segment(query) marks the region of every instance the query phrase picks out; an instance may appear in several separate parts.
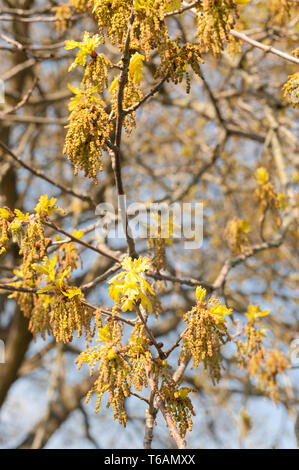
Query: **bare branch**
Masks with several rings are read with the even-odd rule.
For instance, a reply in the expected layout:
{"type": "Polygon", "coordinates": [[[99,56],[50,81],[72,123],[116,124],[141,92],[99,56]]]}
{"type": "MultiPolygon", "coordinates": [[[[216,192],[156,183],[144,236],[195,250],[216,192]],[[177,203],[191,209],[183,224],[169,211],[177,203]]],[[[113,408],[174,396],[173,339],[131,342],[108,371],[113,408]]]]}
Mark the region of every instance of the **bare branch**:
{"type": "Polygon", "coordinates": [[[27,164],[11,150],[9,148],[4,142],[0,140],[0,147],[17,162],[24,168],[29,171],[34,175],[46,181],[52,185],[58,188],[62,191],[84,201],[88,201],[89,203],[93,204],[93,202],[89,196],[83,194],[79,194],[72,190],[58,183],[44,174],[44,173],[39,170],[33,168],[27,164]]]}

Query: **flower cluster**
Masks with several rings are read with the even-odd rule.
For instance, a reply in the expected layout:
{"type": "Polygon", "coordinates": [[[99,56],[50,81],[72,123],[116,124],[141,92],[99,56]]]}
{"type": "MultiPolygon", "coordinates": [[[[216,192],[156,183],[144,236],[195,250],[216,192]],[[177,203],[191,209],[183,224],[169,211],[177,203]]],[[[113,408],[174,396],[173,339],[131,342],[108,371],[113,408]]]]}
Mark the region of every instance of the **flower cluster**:
{"type": "Polygon", "coordinates": [[[195,416],[195,414],[191,400],[188,394],[194,390],[190,388],[184,387],[179,388],[177,384],[170,384],[166,388],[165,386],[160,389],[159,394],[164,401],[165,399],[166,407],[179,431],[181,436],[184,438],[186,434],[187,430],[192,431],[192,416],[195,416]]]}
{"type": "Polygon", "coordinates": [[[78,293],[74,294],[71,287],[68,294],[71,294],[67,297],[62,294],[55,295],[53,303],[51,304],[50,317],[50,321],[53,334],[57,342],[61,341],[65,343],[72,341],[74,332],[77,331],[77,336],[80,337],[84,329],[86,344],[92,339],[94,333],[91,327],[91,322],[93,315],[92,310],[85,305],[78,293]]]}
{"type": "MultiPolygon", "coordinates": [[[[94,0],[92,12],[98,22],[99,32],[91,37],[86,31],[81,42],[70,40],[66,41],[66,50],[78,49],[77,56],[69,68],[70,71],[79,65],[84,67],[84,75],[79,89],[73,89],[77,97],[71,101],[71,114],[64,148],[64,152],[75,167],[75,175],[79,168],[97,183],[97,171],[102,169],[101,152],[105,150],[116,118],[120,111],[120,98],[122,110],[128,110],[142,99],[141,83],[143,79],[143,60],[150,60],[151,51],[157,50],[160,60],[154,78],[165,78],[177,84],[185,77],[187,93],[190,89],[190,76],[187,68],[189,65],[197,75],[201,76],[199,64],[203,62],[200,56],[200,47],[194,43],[181,44],[181,39],[171,40],[165,16],[181,6],[180,0],[134,0],[134,15],[132,15],[132,2],[128,0],[94,0]],[[125,38],[129,39],[129,57],[124,58],[115,66],[102,54],[97,51],[98,47],[105,42],[106,37],[122,51],[124,46],[125,38]],[[112,80],[109,87],[112,113],[107,116],[103,94],[108,85],[108,72],[111,67],[119,68],[123,71],[112,80]],[[119,77],[122,77],[121,89],[119,89],[119,77]]],[[[135,109],[122,114],[122,124],[128,136],[135,126],[135,109]]],[[[70,3],[78,11],[82,11],[91,6],[90,1],[70,3]]]]}
{"type": "MultiPolygon", "coordinates": [[[[142,54],[135,52],[130,59],[128,70],[128,75],[123,92],[123,101],[122,106],[124,109],[128,109],[140,101],[143,96],[140,86],[143,76],[143,62],[145,58],[142,54]]],[[[119,89],[118,84],[118,77],[115,77],[110,87],[109,91],[111,95],[111,104],[115,117],[118,113],[118,93],[119,89]]],[[[136,111],[126,113],[123,120],[123,125],[128,137],[136,125],[135,120],[136,111]]]]}
{"type": "Polygon", "coordinates": [[[77,10],[79,12],[85,12],[87,9],[92,7],[92,0],[70,0],[70,6],[77,10]]]}
{"type": "Polygon", "coordinates": [[[56,198],[48,199],[46,195],[40,197],[39,202],[35,209],[35,214],[24,213],[16,208],[14,212],[5,207],[0,210],[1,236],[0,252],[5,252],[5,245],[10,238],[19,245],[19,254],[23,256],[23,267],[24,273],[27,273],[27,279],[31,274],[30,265],[43,257],[51,241],[50,239],[45,237],[44,229],[42,221],[43,217],[57,210],[62,210],[55,205],[56,198]]]}
{"type": "Polygon", "coordinates": [[[224,236],[228,241],[232,249],[235,254],[240,254],[244,252],[245,247],[249,245],[248,239],[246,234],[250,232],[251,230],[249,223],[247,219],[239,219],[235,217],[228,222],[224,232],[224,236]]]}
{"type": "Polygon", "coordinates": [[[25,221],[27,217],[23,214],[18,216],[19,211],[14,213],[6,206],[4,208],[0,208],[0,227],[1,231],[0,246],[0,254],[6,253],[6,245],[11,235],[13,239],[17,239],[20,244],[20,238],[23,234],[22,225],[22,221],[25,221]],[[16,222],[18,228],[16,231],[16,222]]]}
{"type": "Polygon", "coordinates": [[[148,248],[148,255],[151,259],[151,263],[152,267],[158,271],[166,267],[166,245],[172,245],[173,242],[171,237],[174,235],[174,221],[173,216],[168,216],[166,221],[162,220],[161,215],[155,215],[155,213],[152,217],[152,223],[150,227],[148,227],[149,231],[148,248]],[[153,256],[151,256],[151,248],[153,248],[153,256]]]}
{"type": "Polygon", "coordinates": [[[72,15],[72,9],[70,5],[62,3],[61,3],[52,9],[55,11],[55,25],[57,32],[62,33],[70,27],[71,27],[72,23],[71,17],[72,15]]]}
{"type": "Polygon", "coordinates": [[[288,0],[267,0],[267,9],[269,13],[271,19],[271,23],[273,24],[277,24],[281,25],[285,24],[285,22],[289,20],[290,16],[290,12],[292,4],[295,6],[295,2],[292,2],[288,0]]]}
{"type": "Polygon", "coordinates": [[[128,344],[127,356],[131,364],[132,364],[131,377],[130,381],[132,382],[134,386],[137,391],[141,391],[143,387],[147,387],[147,381],[146,368],[150,366],[152,361],[152,357],[151,353],[149,349],[150,341],[145,332],[145,328],[143,324],[139,323],[133,328],[128,344]]]}
{"type": "MultiPolygon", "coordinates": [[[[78,266],[79,262],[79,258],[77,250],[73,242],[68,242],[62,244],[58,249],[56,253],[60,271],[62,272],[68,269],[71,271],[75,270],[78,266]]],[[[82,236],[80,232],[75,230],[72,234],[78,238],[82,236]]],[[[60,237],[56,235],[56,240],[61,241],[60,237]]]]}
{"type": "Polygon", "coordinates": [[[255,191],[255,196],[261,207],[263,211],[270,210],[275,217],[277,226],[280,226],[281,221],[278,209],[282,207],[283,208],[284,199],[283,195],[278,195],[274,187],[273,183],[269,180],[269,176],[267,170],[263,167],[261,167],[256,170],[255,176],[258,186],[255,191]]]}
{"type": "Polygon", "coordinates": [[[68,284],[71,272],[78,267],[78,256],[75,246],[71,241],[60,245],[50,259],[47,254],[48,247],[52,244],[52,239],[45,237],[44,224],[44,219],[56,211],[63,211],[56,203],[56,198],[50,198],[45,194],[39,198],[34,214],[24,213],[17,209],[13,212],[7,208],[0,209],[0,219],[2,230],[2,251],[5,250],[4,244],[10,238],[19,245],[19,253],[22,257],[22,264],[13,272],[19,279],[11,285],[34,290],[30,292],[15,291],[11,296],[16,299],[25,317],[29,317],[29,328],[35,339],[39,331],[44,340],[46,334],[52,331],[57,341],[70,342],[75,330],[80,337],[84,328],[86,341],[90,340],[93,335],[90,327],[92,315],[90,308],[85,305],[83,295],[79,288],[68,284]]]}
{"type": "Polygon", "coordinates": [[[109,318],[103,328],[101,321],[97,323],[98,329],[98,341],[100,345],[83,351],[77,358],[78,367],[81,368],[83,363],[87,363],[90,367],[90,373],[93,374],[96,364],[98,364],[98,376],[86,399],[87,402],[94,391],[97,395],[97,400],[96,411],[99,411],[103,396],[105,392],[109,393],[108,407],[112,404],[115,419],[125,426],[127,418],[124,406],[124,401],[126,397],[130,396],[132,384],[136,390],[139,391],[148,386],[147,380],[146,369],[151,367],[152,360],[152,356],[149,350],[150,341],[146,335],[144,325],[140,323],[136,324],[132,331],[129,339],[127,345],[122,345],[123,326],[119,321],[114,318],[109,318]]]}
{"type": "Polygon", "coordinates": [[[184,77],[186,78],[186,90],[188,94],[190,90],[190,77],[187,66],[190,65],[194,72],[201,77],[201,73],[199,63],[204,63],[200,56],[200,50],[197,45],[188,43],[183,45],[180,45],[179,41],[174,41],[167,39],[168,40],[158,46],[158,50],[160,55],[160,64],[157,68],[156,75],[162,77],[167,76],[169,81],[171,79],[176,84],[181,83],[184,77]]]}
{"type": "Polygon", "coordinates": [[[180,361],[188,360],[191,356],[193,359],[193,367],[197,367],[202,361],[205,369],[209,374],[213,383],[219,381],[221,368],[222,358],[220,348],[224,344],[231,339],[226,326],[226,316],[230,314],[232,310],[221,304],[218,299],[213,299],[205,300],[206,296],[206,290],[199,286],[196,290],[196,306],[184,315],[184,320],[187,324],[187,327],[183,334],[183,342],[181,352],[180,361]]]}
{"type": "Polygon", "coordinates": [[[70,40],[66,42],[65,48],[68,50],[77,48],[78,52],[74,61],[70,66],[69,71],[79,65],[84,67],[84,75],[81,84],[79,88],[69,86],[75,95],[71,100],[69,107],[71,113],[69,117],[70,122],[66,127],[68,130],[65,141],[64,152],[73,164],[75,169],[74,174],[76,175],[79,168],[84,171],[85,176],[92,178],[97,184],[97,172],[102,170],[102,162],[101,157],[107,138],[109,138],[112,127],[109,117],[105,109],[106,105],[101,95],[104,89],[108,87],[108,70],[112,65],[105,55],[96,53],[97,47],[102,43],[102,39],[100,35],[96,34],[90,37],[88,32],[85,31],[82,42],[70,40]]]}
{"type": "Polygon", "coordinates": [[[102,94],[104,89],[108,87],[108,69],[112,67],[111,61],[103,54],[97,54],[96,56],[91,58],[85,68],[84,76],[82,81],[82,85],[87,89],[95,87],[98,93],[102,94]]]}
{"type": "Polygon", "coordinates": [[[239,359],[240,366],[243,368],[246,362],[251,377],[255,375],[260,362],[264,360],[265,352],[263,345],[263,339],[266,335],[267,327],[258,319],[269,314],[269,310],[262,311],[259,305],[248,304],[249,306],[246,315],[248,319],[245,331],[245,337],[246,339],[244,343],[239,339],[237,342],[237,355],[239,359]]]}
{"type": "Polygon", "coordinates": [[[149,370],[154,380],[154,389],[159,395],[165,404],[167,410],[170,414],[173,421],[177,427],[182,437],[185,437],[187,430],[192,431],[192,418],[195,414],[189,395],[190,392],[194,392],[197,390],[187,387],[181,387],[182,379],[177,382],[173,379],[171,372],[171,368],[166,360],[154,359],[151,367],[149,370]]]}
{"type": "Polygon", "coordinates": [[[25,317],[29,318],[29,330],[32,334],[35,342],[36,341],[37,335],[40,334],[42,339],[46,341],[46,334],[50,335],[52,333],[51,318],[51,311],[53,307],[54,303],[54,297],[49,295],[35,295],[23,293],[19,293],[17,298],[18,302],[22,309],[23,313],[25,317]]]}
{"type": "Polygon", "coordinates": [[[105,30],[108,37],[112,44],[122,48],[127,29],[132,6],[132,2],[129,0],[113,0],[112,2],[109,0],[94,0],[93,14],[94,13],[99,26],[99,32],[104,42],[105,38],[105,30]]]}
{"type": "Polygon", "coordinates": [[[262,392],[269,395],[275,403],[278,400],[277,383],[277,375],[285,371],[289,366],[287,359],[277,350],[267,351],[264,347],[263,340],[266,336],[267,327],[261,322],[260,318],[269,315],[269,310],[262,311],[259,305],[250,304],[247,311],[246,315],[248,319],[245,331],[245,340],[243,343],[241,339],[237,339],[237,355],[240,367],[243,368],[246,366],[251,378],[256,376],[258,381],[258,385],[262,392]]]}
{"type": "Polygon", "coordinates": [[[96,55],[95,49],[101,44],[101,40],[100,35],[96,34],[90,38],[88,32],[84,32],[83,41],[81,42],[76,41],[72,40],[67,40],[65,45],[65,49],[68,50],[78,48],[79,50],[76,57],[75,61],[69,67],[68,71],[70,71],[78,65],[85,66],[87,61],[88,56],[92,58],[97,56],[96,55]]]}
{"type": "Polygon", "coordinates": [[[299,100],[299,74],[298,72],[288,77],[289,79],[285,85],[283,86],[284,96],[291,103],[294,108],[298,106],[299,100]]]}
{"type": "MultiPolygon", "coordinates": [[[[80,288],[68,285],[67,279],[70,277],[71,270],[75,268],[77,264],[76,259],[62,271],[61,267],[66,267],[66,260],[60,255],[60,262],[62,262],[62,266],[56,268],[57,258],[56,251],[52,258],[44,257],[41,264],[35,263],[31,265],[34,271],[40,274],[39,280],[41,281],[45,276],[46,282],[46,286],[39,289],[37,292],[41,299],[44,293],[53,292],[53,297],[52,301],[47,302],[50,310],[50,323],[53,330],[53,334],[58,341],[68,342],[72,340],[74,331],[77,331],[78,337],[82,335],[82,330],[84,327],[86,342],[92,338],[93,334],[91,327],[92,311],[84,304],[83,295],[80,288]]],[[[70,248],[74,251],[74,246],[70,248]]]]}
{"type": "Polygon", "coordinates": [[[49,199],[47,194],[40,196],[37,206],[36,205],[35,210],[40,217],[44,217],[52,214],[56,211],[64,212],[63,209],[56,205],[56,198],[52,197],[53,198],[49,199]]]}
{"type": "Polygon", "coordinates": [[[104,108],[104,102],[97,96],[95,88],[89,88],[84,91],[77,89],[73,89],[76,95],[75,99],[71,103],[71,113],[69,117],[70,124],[66,126],[68,130],[65,141],[64,152],[75,167],[75,176],[79,168],[84,171],[85,176],[92,178],[97,183],[97,171],[102,171],[102,162],[101,157],[103,148],[112,128],[108,115],[104,108]]]}
{"type": "MultiPolygon", "coordinates": [[[[32,263],[38,262],[45,254],[48,247],[52,241],[44,235],[43,217],[52,210],[59,209],[55,204],[56,199],[50,199],[45,195],[40,197],[39,202],[35,209],[35,214],[24,213],[17,209],[13,212],[7,208],[0,209],[0,221],[2,230],[1,245],[2,252],[5,251],[5,244],[10,238],[19,245],[19,253],[22,257],[22,262],[18,268],[14,270],[14,274],[20,278],[20,280],[13,282],[12,285],[25,288],[35,288],[38,282],[38,276],[32,267],[32,263]]],[[[42,315],[42,321],[40,327],[44,338],[45,332],[49,330],[49,319],[48,315],[45,311],[41,301],[38,301],[37,297],[30,293],[17,291],[10,295],[16,299],[24,316],[30,318],[29,327],[35,337],[39,327],[32,322],[31,318],[42,315]]],[[[46,304],[47,298],[44,305],[46,304]]]]}

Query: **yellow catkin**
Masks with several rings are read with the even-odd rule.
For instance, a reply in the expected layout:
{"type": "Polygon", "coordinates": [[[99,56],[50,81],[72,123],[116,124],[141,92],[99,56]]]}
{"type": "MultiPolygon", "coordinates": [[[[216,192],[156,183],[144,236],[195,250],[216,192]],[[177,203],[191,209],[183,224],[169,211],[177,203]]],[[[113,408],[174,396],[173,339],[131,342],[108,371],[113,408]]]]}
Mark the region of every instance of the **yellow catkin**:
{"type": "Polygon", "coordinates": [[[238,12],[236,4],[233,0],[203,0],[198,8],[198,17],[197,15],[198,26],[196,35],[200,41],[202,51],[207,51],[211,50],[214,55],[219,55],[229,38],[229,32],[234,26],[235,22],[238,17],[238,12]]]}
{"type": "Polygon", "coordinates": [[[109,137],[112,130],[112,125],[109,121],[109,117],[104,108],[101,100],[94,95],[93,90],[87,89],[82,95],[69,116],[70,123],[67,127],[68,130],[65,141],[64,152],[69,160],[73,163],[75,176],[79,168],[84,171],[85,176],[92,178],[97,184],[97,172],[102,170],[102,162],[101,158],[103,149],[107,138],[109,137]]]}
{"type": "Polygon", "coordinates": [[[125,359],[123,355],[123,347],[121,344],[122,333],[123,327],[115,320],[108,320],[104,328],[99,328],[99,334],[98,341],[104,344],[99,347],[94,347],[82,352],[77,358],[78,368],[81,368],[82,364],[86,363],[90,365],[92,374],[97,362],[98,364],[98,376],[87,396],[86,400],[88,402],[93,392],[97,394],[96,412],[99,411],[104,393],[108,392],[108,400],[107,407],[112,406],[114,417],[121,424],[126,425],[127,418],[124,403],[125,398],[130,395],[129,376],[131,369],[130,365],[125,359]]]}

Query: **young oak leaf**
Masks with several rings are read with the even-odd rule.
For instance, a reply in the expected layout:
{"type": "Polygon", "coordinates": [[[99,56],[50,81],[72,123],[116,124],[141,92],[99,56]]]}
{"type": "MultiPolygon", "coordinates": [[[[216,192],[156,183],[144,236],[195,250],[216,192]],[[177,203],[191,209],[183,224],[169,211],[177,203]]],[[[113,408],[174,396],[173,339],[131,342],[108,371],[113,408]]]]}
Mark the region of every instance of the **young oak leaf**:
{"type": "Polygon", "coordinates": [[[141,82],[143,77],[143,62],[145,58],[142,54],[140,54],[136,51],[132,56],[130,61],[129,68],[129,74],[132,80],[139,86],[141,82]]]}
{"type": "Polygon", "coordinates": [[[53,198],[49,199],[47,194],[40,196],[39,201],[36,207],[35,206],[35,211],[42,217],[46,215],[50,215],[56,211],[54,210],[57,210],[61,212],[64,212],[64,210],[55,204],[56,200],[56,198],[52,197],[53,198]]]}
{"type": "Polygon", "coordinates": [[[75,61],[69,67],[68,71],[70,71],[79,65],[84,66],[86,65],[87,57],[88,55],[92,57],[96,56],[95,49],[101,44],[101,40],[100,35],[96,34],[90,38],[88,32],[84,32],[83,41],[79,42],[72,40],[67,40],[65,45],[65,49],[68,50],[76,48],[79,48],[75,61]]]}
{"type": "Polygon", "coordinates": [[[130,257],[126,257],[121,264],[123,271],[116,275],[108,281],[109,286],[109,295],[117,305],[121,300],[122,305],[121,310],[123,311],[132,310],[137,301],[139,301],[144,309],[151,313],[153,309],[151,301],[147,294],[149,293],[153,295],[155,294],[148,282],[139,274],[144,272],[150,268],[150,262],[148,258],[139,256],[139,258],[134,260],[130,257]]]}
{"type": "Polygon", "coordinates": [[[109,89],[109,93],[112,94],[117,91],[118,87],[118,77],[116,76],[112,82],[111,85],[109,89]]]}
{"type": "Polygon", "coordinates": [[[268,329],[268,327],[258,319],[262,317],[266,316],[269,314],[270,310],[268,310],[262,311],[259,305],[253,305],[251,302],[248,307],[248,309],[246,315],[248,318],[252,323],[256,322],[258,324],[262,327],[262,330],[260,330],[260,334],[265,337],[266,336],[266,332],[268,329]]]}
{"type": "Polygon", "coordinates": [[[258,318],[265,316],[269,314],[270,310],[268,310],[262,311],[259,305],[253,305],[251,302],[248,307],[248,309],[246,315],[249,319],[250,320],[255,320],[258,318]]]}

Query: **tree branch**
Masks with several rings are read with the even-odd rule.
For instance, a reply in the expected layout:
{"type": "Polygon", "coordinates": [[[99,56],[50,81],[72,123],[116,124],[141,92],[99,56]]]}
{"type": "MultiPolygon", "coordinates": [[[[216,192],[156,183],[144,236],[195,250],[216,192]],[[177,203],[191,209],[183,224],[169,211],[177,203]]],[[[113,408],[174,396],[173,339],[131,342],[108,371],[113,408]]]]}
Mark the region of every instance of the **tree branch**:
{"type": "Polygon", "coordinates": [[[52,185],[58,188],[62,191],[84,201],[88,201],[90,204],[94,205],[93,201],[89,196],[77,193],[71,189],[64,186],[58,183],[50,178],[42,172],[40,170],[32,168],[31,166],[27,164],[11,150],[9,148],[4,142],[0,140],[0,146],[4,151],[24,168],[32,173],[33,175],[46,181],[52,185]]]}

